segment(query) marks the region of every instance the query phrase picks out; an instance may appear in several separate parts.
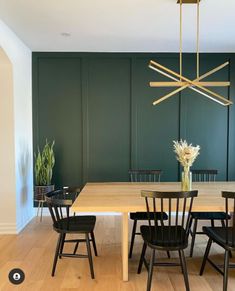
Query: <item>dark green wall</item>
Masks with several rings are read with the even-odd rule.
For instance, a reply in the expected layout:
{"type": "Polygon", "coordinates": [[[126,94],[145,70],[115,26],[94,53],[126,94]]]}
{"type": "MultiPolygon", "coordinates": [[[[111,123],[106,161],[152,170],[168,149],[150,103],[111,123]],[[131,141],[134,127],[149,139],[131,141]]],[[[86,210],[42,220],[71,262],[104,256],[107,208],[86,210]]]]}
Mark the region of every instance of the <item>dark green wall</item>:
{"type": "MultiPolygon", "coordinates": [[[[162,177],[163,181],[178,181],[180,170],[172,149],[172,141],[181,138],[201,146],[201,153],[193,168],[215,168],[219,170],[218,180],[235,180],[235,105],[229,107],[224,107],[188,89],[172,97],[157,106],[152,106],[152,101],[162,96],[171,90],[170,88],[150,88],[148,82],[156,80],[169,80],[148,68],[149,59],[153,59],[168,67],[178,71],[178,54],[116,53],[40,53],[34,52],[33,57],[33,116],[34,148],[44,145],[45,139],[56,141],[55,149],[56,163],[54,174],[54,181],[57,187],[64,185],[81,185],[88,181],[128,181],[128,168],[155,169],[161,169],[165,172],[162,177]]],[[[214,88],[215,91],[235,101],[235,54],[201,54],[201,74],[229,60],[231,64],[206,80],[231,80],[231,88],[214,88]]],[[[184,75],[190,78],[195,78],[195,54],[184,54],[184,75]]]]}

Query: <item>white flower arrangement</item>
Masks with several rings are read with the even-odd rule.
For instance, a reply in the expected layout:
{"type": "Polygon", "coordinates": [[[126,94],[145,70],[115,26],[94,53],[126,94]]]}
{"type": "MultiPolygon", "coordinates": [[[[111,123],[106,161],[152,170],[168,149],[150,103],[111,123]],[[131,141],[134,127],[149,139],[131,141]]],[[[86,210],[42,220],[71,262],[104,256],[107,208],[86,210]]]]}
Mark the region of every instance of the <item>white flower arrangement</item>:
{"type": "Polygon", "coordinates": [[[189,169],[189,166],[190,168],[199,154],[200,148],[200,146],[199,145],[195,146],[192,146],[192,144],[188,144],[185,139],[183,142],[182,138],[180,141],[173,141],[174,151],[176,154],[176,158],[185,169],[189,169]]]}

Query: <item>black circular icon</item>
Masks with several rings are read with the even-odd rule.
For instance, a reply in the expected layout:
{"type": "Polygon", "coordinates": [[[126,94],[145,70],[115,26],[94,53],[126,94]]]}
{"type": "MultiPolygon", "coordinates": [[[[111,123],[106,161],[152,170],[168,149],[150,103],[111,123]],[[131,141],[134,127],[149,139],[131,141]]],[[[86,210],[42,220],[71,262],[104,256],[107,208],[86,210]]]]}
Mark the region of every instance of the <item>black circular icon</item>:
{"type": "Polygon", "coordinates": [[[16,285],[20,284],[24,281],[25,277],[25,275],[23,271],[21,269],[15,268],[10,271],[8,276],[11,283],[16,285]]]}

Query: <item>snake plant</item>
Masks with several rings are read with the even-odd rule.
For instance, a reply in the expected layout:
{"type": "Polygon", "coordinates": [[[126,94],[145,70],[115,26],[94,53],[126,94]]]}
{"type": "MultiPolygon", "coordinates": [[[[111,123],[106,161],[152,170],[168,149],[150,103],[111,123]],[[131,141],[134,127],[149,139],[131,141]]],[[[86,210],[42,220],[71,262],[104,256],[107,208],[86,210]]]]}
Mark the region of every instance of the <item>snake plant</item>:
{"type": "Polygon", "coordinates": [[[37,186],[44,186],[51,185],[52,173],[55,162],[54,152],[53,148],[55,143],[54,141],[50,144],[46,139],[46,143],[42,151],[38,148],[38,151],[36,155],[35,153],[35,181],[37,186]]]}

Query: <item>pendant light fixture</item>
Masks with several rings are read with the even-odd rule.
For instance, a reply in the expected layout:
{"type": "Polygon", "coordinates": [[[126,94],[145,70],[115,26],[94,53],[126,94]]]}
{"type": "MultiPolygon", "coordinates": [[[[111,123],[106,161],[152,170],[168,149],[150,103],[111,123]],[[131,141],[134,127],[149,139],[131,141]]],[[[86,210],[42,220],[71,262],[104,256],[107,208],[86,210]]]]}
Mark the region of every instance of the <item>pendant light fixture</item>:
{"type": "Polygon", "coordinates": [[[202,80],[229,65],[228,61],[221,65],[200,76],[200,66],[199,43],[199,21],[200,17],[199,12],[199,5],[200,0],[177,0],[180,5],[180,42],[179,65],[179,73],[176,72],[166,67],[155,61],[151,60],[149,64],[149,68],[167,77],[173,81],[167,82],[150,82],[150,87],[178,87],[178,88],[164,96],[154,101],[152,105],[156,105],[174,95],[182,91],[187,88],[197,92],[206,97],[224,106],[227,106],[233,104],[233,102],[225,98],[219,94],[207,88],[208,87],[229,87],[231,82],[220,81],[222,82],[214,82],[202,81],[202,80]],[[183,76],[182,67],[182,5],[186,3],[193,3],[197,4],[197,33],[196,40],[197,38],[196,57],[197,61],[196,70],[196,77],[193,81],[183,76]]]}

